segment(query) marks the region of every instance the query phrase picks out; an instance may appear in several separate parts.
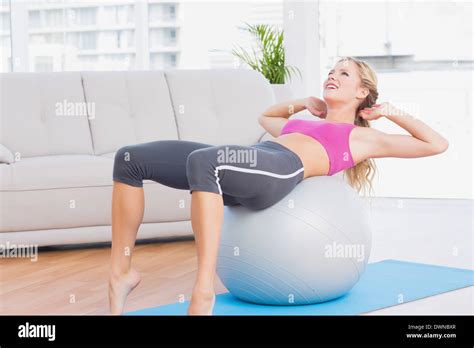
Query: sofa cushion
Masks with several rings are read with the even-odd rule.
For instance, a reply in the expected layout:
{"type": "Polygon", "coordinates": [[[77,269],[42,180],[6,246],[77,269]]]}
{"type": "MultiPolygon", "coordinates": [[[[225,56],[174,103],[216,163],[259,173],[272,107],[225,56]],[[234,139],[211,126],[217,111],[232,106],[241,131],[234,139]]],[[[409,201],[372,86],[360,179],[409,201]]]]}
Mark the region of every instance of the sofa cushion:
{"type": "Polygon", "coordinates": [[[258,122],[259,115],[270,105],[274,103],[274,96],[270,84],[261,74],[249,69],[217,69],[213,70],[169,70],[165,72],[176,116],[180,139],[206,143],[214,145],[234,144],[241,145],[250,145],[256,143],[265,132],[258,122]]]}
{"type": "Polygon", "coordinates": [[[78,187],[82,187],[106,185],[111,185],[112,181],[112,176],[113,160],[99,156],[89,155],[57,155],[55,156],[38,156],[24,159],[8,165],[4,164],[0,165],[0,191],[33,190],[78,187]]]}
{"type": "MultiPolygon", "coordinates": [[[[73,155],[41,156],[23,159],[12,164],[0,164],[0,192],[5,191],[16,191],[67,188],[73,188],[103,186],[109,186],[113,184],[112,174],[115,152],[111,152],[100,156],[90,155],[73,155]]],[[[157,183],[151,180],[143,180],[144,184],[157,183]]]]}
{"type": "Polygon", "coordinates": [[[60,73],[8,73],[0,74],[0,122],[1,126],[0,143],[4,145],[14,153],[18,153],[21,158],[36,156],[70,154],[92,154],[92,143],[86,109],[80,72],[62,72],[60,73]]]}
{"type": "Polygon", "coordinates": [[[102,154],[115,151],[126,145],[141,143],[164,139],[178,139],[175,118],[164,73],[160,71],[141,71],[119,72],[114,71],[102,72],[82,72],[86,101],[95,106],[95,117],[90,118],[90,124],[95,154],[102,154]]]}
{"type": "MultiPolygon", "coordinates": [[[[111,225],[112,180],[113,160],[115,153],[108,153],[103,156],[87,155],[73,155],[41,156],[23,159],[10,165],[0,163],[0,222],[0,233],[5,232],[102,225],[111,225]]],[[[187,190],[177,190],[149,180],[144,180],[146,200],[146,206],[143,222],[165,222],[189,220],[190,195],[187,190]]]]}

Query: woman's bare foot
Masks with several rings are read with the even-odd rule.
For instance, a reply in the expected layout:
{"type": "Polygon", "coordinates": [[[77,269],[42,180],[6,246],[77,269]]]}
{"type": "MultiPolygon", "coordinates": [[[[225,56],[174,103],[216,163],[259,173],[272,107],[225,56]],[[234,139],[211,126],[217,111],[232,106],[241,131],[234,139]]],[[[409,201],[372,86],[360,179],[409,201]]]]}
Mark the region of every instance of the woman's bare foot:
{"type": "Polygon", "coordinates": [[[213,308],[215,303],[215,296],[214,292],[208,292],[204,291],[194,290],[192,295],[191,302],[188,308],[188,315],[212,315],[213,308]]]}
{"type": "Polygon", "coordinates": [[[112,273],[109,279],[109,303],[110,313],[113,315],[118,315],[122,314],[125,302],[128,295],[140,282],[141,278],[138,272],[132,269],[127,273],[119,275],[112,273]]]}

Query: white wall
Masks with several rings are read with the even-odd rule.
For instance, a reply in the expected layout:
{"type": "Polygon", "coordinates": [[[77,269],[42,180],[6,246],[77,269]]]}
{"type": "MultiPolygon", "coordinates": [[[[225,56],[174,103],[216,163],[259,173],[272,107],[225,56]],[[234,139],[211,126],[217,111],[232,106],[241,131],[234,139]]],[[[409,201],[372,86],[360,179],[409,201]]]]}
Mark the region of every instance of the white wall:
{"type": "MultiPolygon", "coordinates": [[[[447,138],[450,143],[448,150],[442,154],[430,157],[411,159],[388,158],[375,160],[380,170],[380,176],[375,185],[376,195],[390,197],[456,198],[473,198],[473,154],[472,71],[468,70],[460,71],[432,71],[378,74],[381,93],[379,97],[379,101],[390,101],[402,107],[447,138]]],[[[372,122],[373,127],[388,133],[408,134],[405,130],[385,119],[372,122]]]]}

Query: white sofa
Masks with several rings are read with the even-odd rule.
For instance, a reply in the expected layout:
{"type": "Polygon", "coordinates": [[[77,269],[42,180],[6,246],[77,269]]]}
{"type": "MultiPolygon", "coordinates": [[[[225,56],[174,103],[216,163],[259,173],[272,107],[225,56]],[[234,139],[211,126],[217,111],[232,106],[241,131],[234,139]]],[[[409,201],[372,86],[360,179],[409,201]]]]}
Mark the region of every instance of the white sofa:
{"type": "MultiPolygon", "coordinates": [[[[271,86],[262,75],[252,70],[223,70],[187,70],[108,72],[8,73],[0,74],[0,243],[37,245],[44,246],[84,243],[106,242],[111,240],[111,210],[113,158],[116,150],[126,145],[165,139],[184,139],[216,145],[229,144],[251,145],[259,141],[273,138],[256,122],[259,114],[275,101],[271,86]]],[[[189,191],[173,189],[152,181],[144,180],[145,214],[137,239],[164,237],[171,238],[191,235],[189,191]]]]}

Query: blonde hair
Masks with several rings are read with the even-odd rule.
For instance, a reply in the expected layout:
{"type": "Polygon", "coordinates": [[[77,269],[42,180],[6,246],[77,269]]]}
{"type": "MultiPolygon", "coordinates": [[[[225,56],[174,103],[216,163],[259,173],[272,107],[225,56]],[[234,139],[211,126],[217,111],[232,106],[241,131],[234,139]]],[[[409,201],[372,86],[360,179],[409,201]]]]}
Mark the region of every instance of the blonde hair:
{"type": "MultiPolygon", "coordinates": [[[[361,127],[370,127],[369,121],[362,118],[359,114],[360,110],[374,105],[378,97],[377,84],[377,77],[375,72],[369,64],[356,58],[350,57],[343,57],[337,62],[351,61],[355,63],[358,68],[359,76],[361,80],[361,85],[369,90],[369,94],[357,108],[354,124],[361,127]]],[[[347,176],[350,185],[359,192],[365,193],[373,191],[372,182],[376,172],[376,166],[373,159],[366,159],[355,166],[345,171],[343,176],[347,176]]]]}

